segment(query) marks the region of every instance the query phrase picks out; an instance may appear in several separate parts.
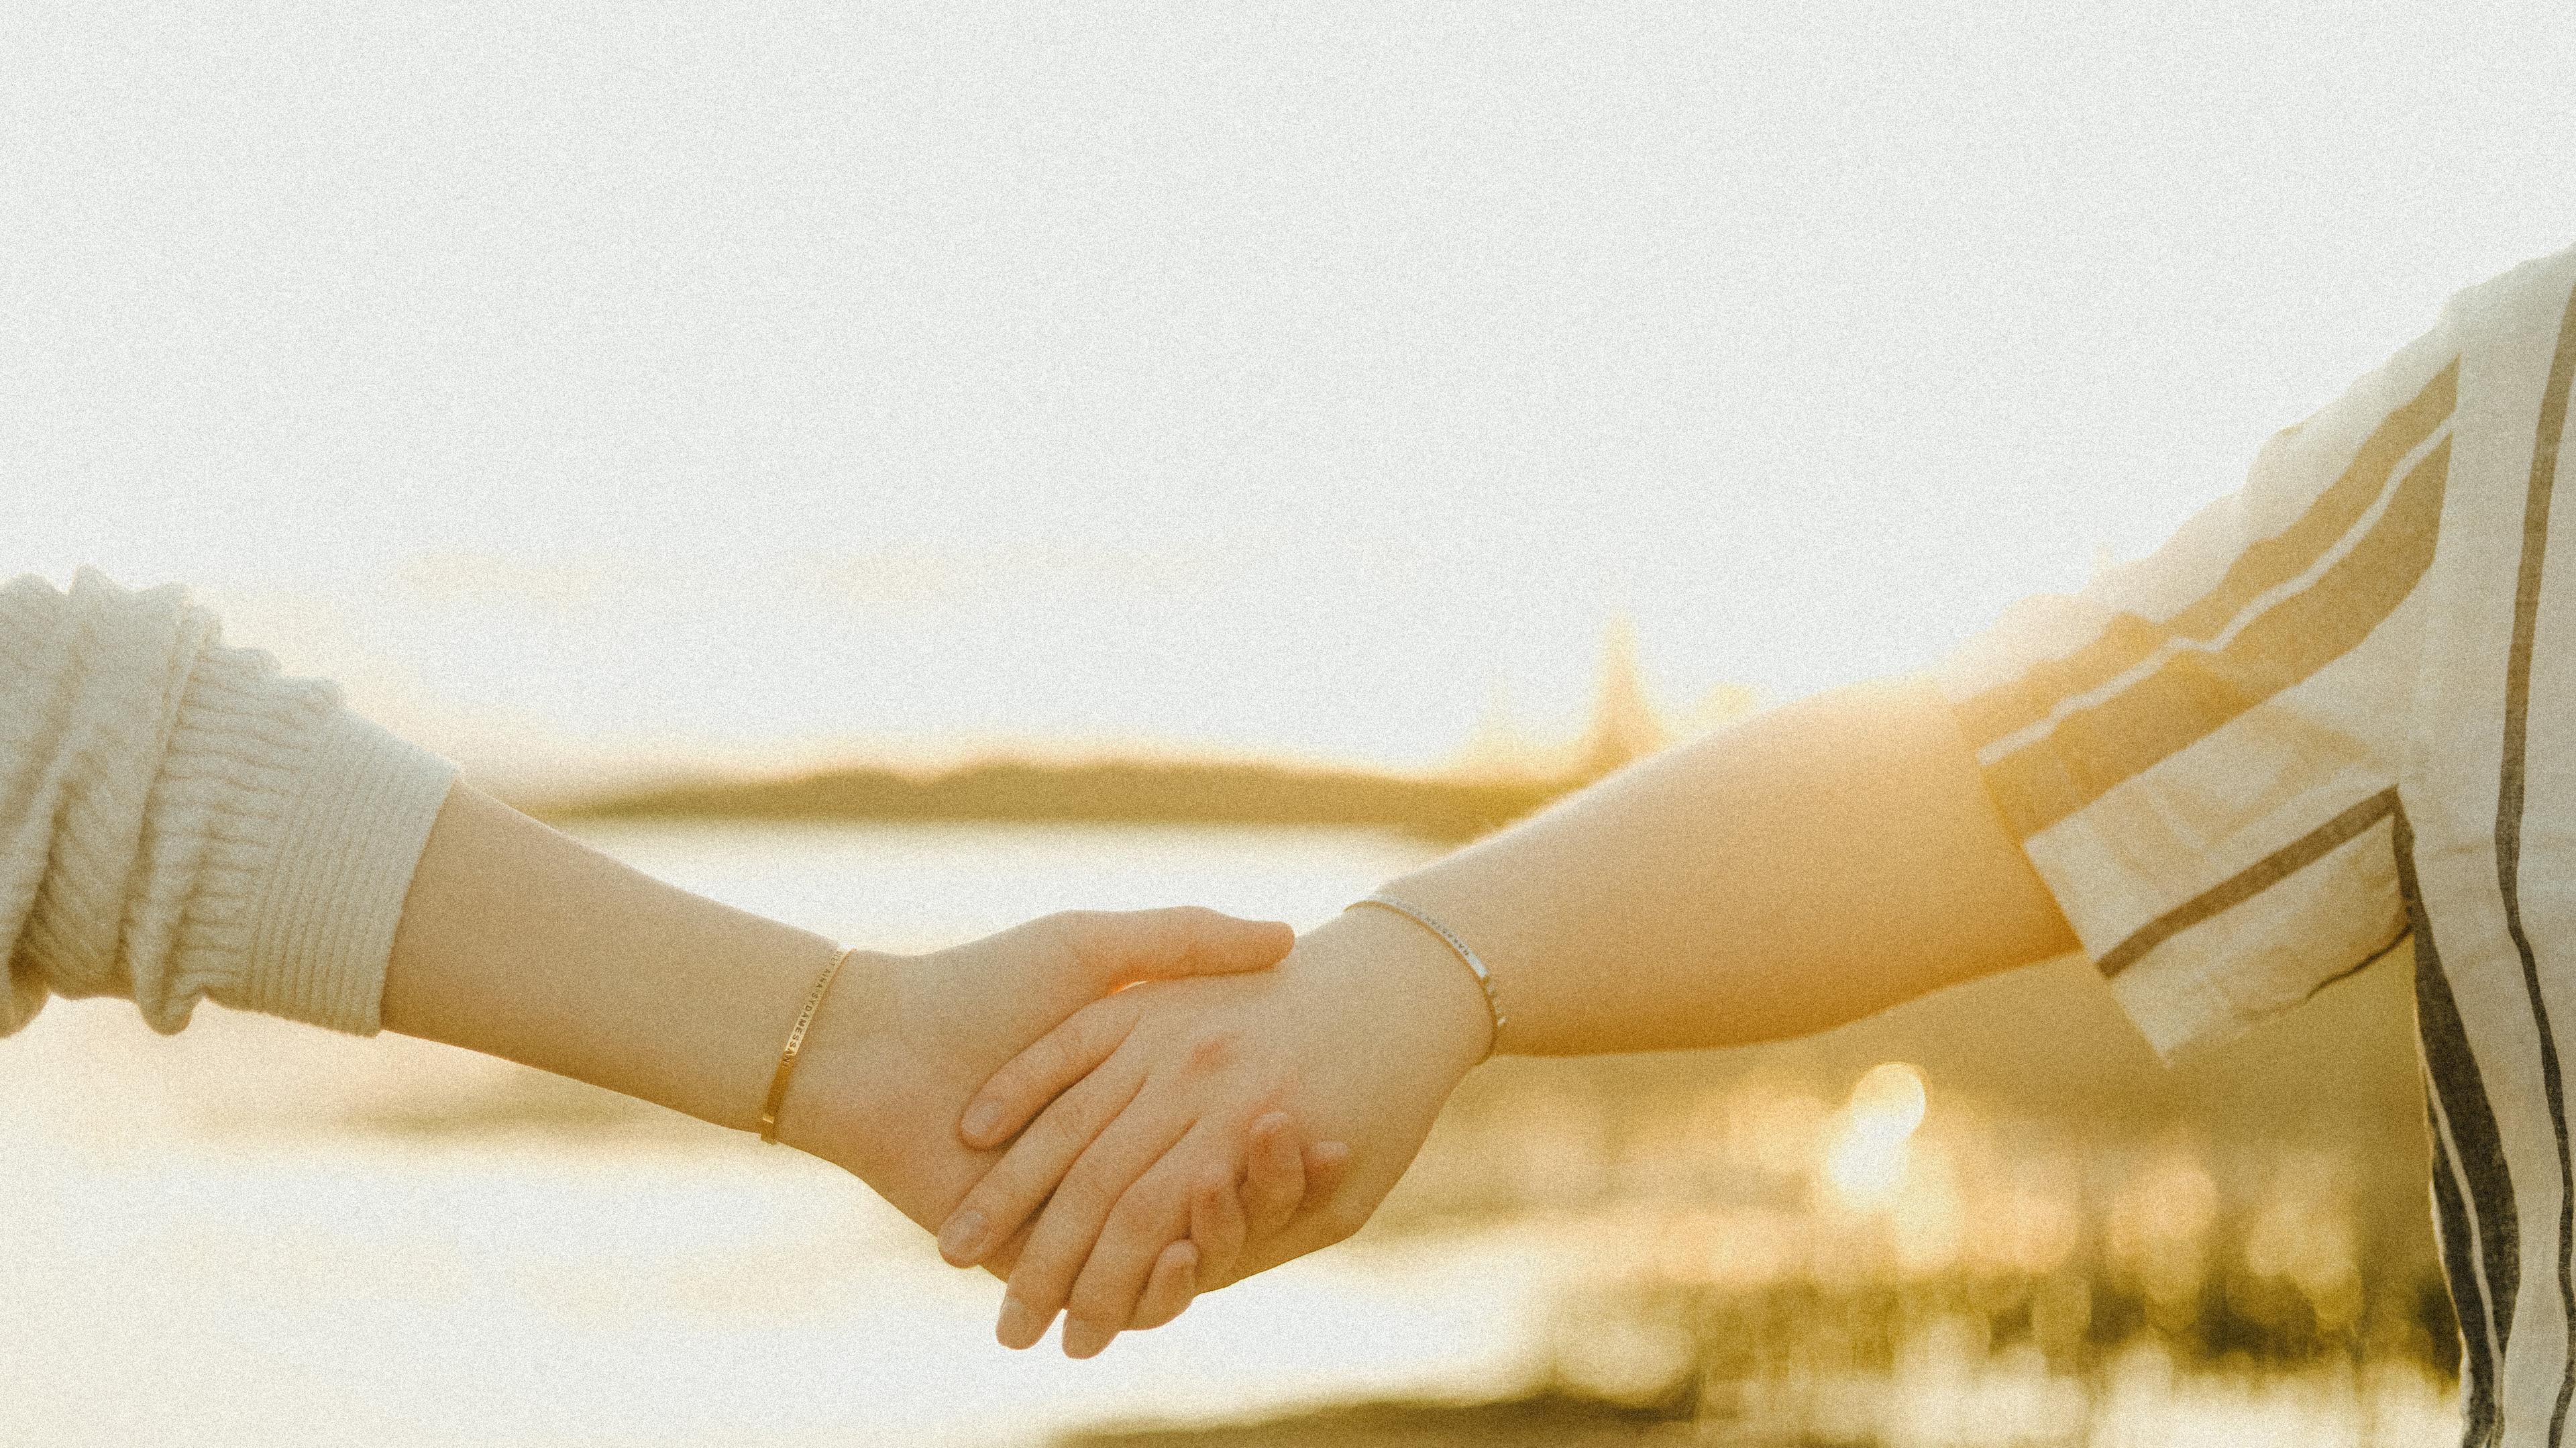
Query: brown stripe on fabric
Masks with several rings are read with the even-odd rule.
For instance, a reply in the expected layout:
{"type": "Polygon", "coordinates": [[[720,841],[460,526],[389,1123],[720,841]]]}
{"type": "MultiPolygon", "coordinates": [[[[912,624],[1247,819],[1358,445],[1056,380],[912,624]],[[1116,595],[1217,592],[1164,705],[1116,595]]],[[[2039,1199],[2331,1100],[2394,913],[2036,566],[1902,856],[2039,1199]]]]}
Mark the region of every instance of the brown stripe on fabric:
{"type": "Polygon", "coordinates": [[[2144,677],[2103,701],[2064,716],[2048,733],[1988,766],[1986,780],[2018,838],[2027,839],[2088,805],[2128,779],[2205,738],[2248,710],[2299,683],[2361,643],[2414,589],[2434,555],[2451,442],[2446,436],[2409,472],[2377,523],[2310,586],[2281,600],[2249,623],[2221,649],[2186,648],[2144,677]]]}
{"type": "Polygon", "coordinates": [[[2348,843],[2393,813],[2398,796],[2392,788],[2361,800],[2320,826],[2203,893],[2149,922],[2102,956],[2097,965],[2104,977],[2116,977],[2166,940],[2249,899],[2348,843]]]}
{"type": "Polygon", "coordinates": [[[2449,1148],[2443,1136],[2435,1103],[2428,1089],[2426,1099],[2427,1131],[2433,1156],[2431,1172],[2437,1247],[2458,1323],[2462,1362],[2459,1372],[2465,1445],[2489,1445],[2498,1441],[2497,1392],[2499,1352],[2491,1337],[2492,1310],[2476,1275],[2481,1244],[2468,1215],[2449,1148]]]}
{"type": "Polygon", "coordinates": [[[2100,687],[2177,639],[2207,643],[2260,595],[2299,576],[2348,532],[2379,496],[2399,463],[2447,420],[2455,406],[2459,361],[2455,357],[2407,403],[2383,419],[2341,474],[2286,530],[2248,546],[2213,589],[2161,624],[2127,611],[2114,616],[2096,639],[2064,657],[2037,664],[2017,679],[1975,696],[1959,707],[1958,718],[1979,749],[2042,719],[2061,701],[2100,687]]]}
{"type": "Polygon", "coordinates": [[[2470,1351],[2464,1389],[2474,1436],[2483,1402],[2487,1424],[2495,1423],[2495,1374],[2509,1351],[2520,1285],[2521,1228],[2509,1163],[2481,1068],[2457,1006],[2415,864],[2415,836],[2401,798],[2395,813],[2393,847],[2401,895],[2415,947],[2418,1040],[2427,1087],[2428,1119],[2437,1153],[2436,1172],[2457,1174],[2458,1220],[2440,1220],[2446,1270],[2465,1344],[2482,1351],[2470,1351]]]}
{"type": "MultiPolygon", "coordinates": [[[[2559,1170],[2556,1274],[2563,1328],[2576,1335],[2576,1165],[2570,1145],[2562,1070],[2532,942],[2525,927],[2519,894],[2530,678],[2552,505],[2572,386],[2576,388],[2576,294],[2570,294],[2542,395],[2528,486],[2508,669],[2495,843],[2500,894],[2510,937],[2517,953],[2538,1041],[2542,1083],[2555,1138],[2559,1170]]],[[[2567,1352],[2549,1426],[2548,1448],[2559,1448],[2571,1402],[2576,1396],[2576,1351],[2567,1352]]]]}

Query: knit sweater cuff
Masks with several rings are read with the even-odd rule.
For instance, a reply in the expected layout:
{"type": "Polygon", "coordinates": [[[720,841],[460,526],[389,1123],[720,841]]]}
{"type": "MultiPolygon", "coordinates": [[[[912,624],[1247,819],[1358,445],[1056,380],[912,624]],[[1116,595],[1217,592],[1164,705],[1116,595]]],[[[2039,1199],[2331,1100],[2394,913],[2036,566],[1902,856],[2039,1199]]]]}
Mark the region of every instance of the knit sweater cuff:
{"type": "Polygon", "coordinates": [[[225,1004],[364,1035],[376,1033],[385,968],[412,874],[455,773],[453,766],[343,709],[332,706],[316,722],[309,754],[277,819],[276,853],[253,906],[243,973],[215,996],[225,1004]]]}

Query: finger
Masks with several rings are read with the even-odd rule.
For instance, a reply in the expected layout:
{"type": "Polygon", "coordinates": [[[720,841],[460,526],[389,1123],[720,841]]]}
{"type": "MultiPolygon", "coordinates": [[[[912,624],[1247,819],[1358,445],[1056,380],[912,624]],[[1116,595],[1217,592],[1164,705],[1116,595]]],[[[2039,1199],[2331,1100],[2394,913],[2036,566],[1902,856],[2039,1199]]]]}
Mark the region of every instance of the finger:
{"type": "Polygon", "coordinates": [[[1194,1297],[1198,1252],[1192,1242],[1185,1240],[1169,1244],[1157,1259],[1128,1330],[1141,1331],[1160,1327],[1178,1317],[1190,1304],[1194,1297]]]}
{"type": "Polygon", "coordinates": [[[1145,1079],[1142,1065],[1118,1061],[1086,1077],[1056,1100],[985,1174],[942,1222],[937,1238],[943,1259],[955,1266],[971,1266],[1019,1230],[1049,1199],[1089,1148],[1131,1103],[1145,1079]]]}
{"type": "MultiPolygon", "coordinates": [[[[1317,1239],[1283,1252],[1284,1238],[1252,1240],[1244,1235],[1238,1194],[1232,1184],[1220,1181],[1202,1184],[1202,1195],[1194,1198],[1192,1240],[1199,1246],[1201,1264],[1195,1284],[1199,1296],[1242,1279],[1236,1269],[1251,1260],[1246,1254],[1267,1259],[1260,1265],[1270,1265],[1326,1244],[1317,1239]],[[1209,1251],[1210,1231],[1201,1229],[1200,1205],[1212,1213],[1221,1207],[1233,1216],[1235,1249],[1219,1261],[1209,1251]]],[[[1347,1178],[1351,1155],[1347,1143],[1336,1141],[1308,1145],[1304,1152],[1304,1186],[1299,1220],[1314,1216],[1316,1209],[1330,1203],[1347,1178]]]]}
{"type": "Polygon", "coordinates": [[[1141,1007],[1132,999],[1113,997],[1095,1002],[1074,1013],[1007,1062],[980,1086],[961,1116],[958,1130],[965,1144],[979,1150],[995,1148],[1011,1138],[1052,1101],[1084,1079],[1111,1056],[1134,1028],[1141,1007]]]}
{"type": "MultiPolygon", "coordinates": [[[[1193,1297],[1234,1280],[1230,1275],[1248,1241],[1238,1188],[1231,1172],[1219,1171],[1205,1177],[1192,1197],[1189,1239],[1197,1259],[1193,1297]]],[[[1305,1187],[1300,1212],[1326,1205],[1346,1181],[1352,1153],[1346,1142],[1332,1141],[1306,1145],[1304,1152],[1305,1187]]],[[[981,1266],[998,1279],[1006,1280],[1026,1245],[1035,1222],[1027,1222],[1009,1240],[985,1255],[981,1266]]],[[[1128,1330],[1139,1330],[1152,1324],[1132,1322],[1128,1330]]]]}
{"type": "Polygon", "coordinates": [[[1225,1169],[1203,1174],[1191,1196],[1190,1239],[1196,1247],[1199,1266],[1198,1281],[1212,1283],[1223,1279],[1238,1259],[1246,1238],[1246,1224],[1233,1170],[1228,1165],[1225,1169]]]}
{"type": "Polygon", "coordinates": [[[1306,1186],[1301,1143],[1294,1119],[1284,1112],[1273,1111],[1253,1123],[1243,1194],[1248,1233],[1252,1238],[1265,1238],[1280,1231],[1295,1215],[1306,1186]]]}
{"type": "MultiPolygon", "coordinates": [[[[1127,1108],[1085,1149],[1047,1202],[1009,1280],[998,1337],[1009,1347],[1033,1345],[1065,1303],[1111,1216],[1140,1178],[1145,1177],[1190,1130],[1192,1122],[1171,1109],[1127,1108]]],[[[1177,1191],[1169,1193],[1172,1211],[1143,1254],[1145,1262],[1179,1234],[1186,1203],[1177,1191]]],[[[1102,1320],[1111,1330],[1130,1319],[1134,1295],[1133,1289],[1115,1317],[1102,1320]]],[[[1128,1229],[1139,1230],[1132,1215],[1128,1229]]]]}
{"type": "Polygon", "coordinates": [[[1024,1223],[1009,1239],[985,1254],[979,1265],[983,1270],[997,1279],[1006,1282],[1020,1255],[1025,1249],[1028,1237],[1034,1226],[1034,1220],[1024,1223]]]}
{"type": "Polygon", "coordinates": [[[1330,1141],[1307,1146],[1304,1155],[1305,1180],[1304,1205],[1319,1206],[1329,1201],[1338,1191],[1347,1174],[1351,1156],[1350,1146],[1345,1142],[1330,1141]]]}
{"type": "Polygon", "coordinates": [[[1227,1135],[1204,1123],[1195,1127],[1125,1192],[1103,1226],[1067,1299],[1063,1347],[1068,1357],[1083,1358],[1099,1353],[1139,1313],[1150,1276],[1166,1247],[1182,1233],[1188,1214],[1191,1182],[1209,1175],[1209,1165],[1224,1169],[1233,1148],[1227,1135]]]}
{"type": "Polygon", "coordinates": [[[1263,970],[1277,964],[1295,944],[1295,930],[1281,922],[1243,920],[1205,907],[1184,906],[1128,912],[1071,911],[1050,917],[1103,992],[1134,981],[1263,970]]]}

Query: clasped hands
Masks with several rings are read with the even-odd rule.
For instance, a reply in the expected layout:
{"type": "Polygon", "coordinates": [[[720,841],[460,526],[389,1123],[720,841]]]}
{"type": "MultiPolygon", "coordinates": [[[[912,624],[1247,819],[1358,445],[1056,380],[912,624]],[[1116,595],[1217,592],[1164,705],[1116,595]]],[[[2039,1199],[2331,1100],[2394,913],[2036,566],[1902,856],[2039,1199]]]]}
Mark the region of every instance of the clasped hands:
{"type": "Polygon", "coordinates": [[[1126,913],[1074,912],[1045,917],[969,944],[923,956],[857,955],[819,1014],[778,1127],[781,1140],[849,1168],[920,1224],[936,1227],[941,1254],[955,1266],[981,1265],[1008,1281],[997,1336],[1014,1349],[1034,1345],[1062,1310],[1066,1353],[1090,1357],[1124,1330],[1151,1328],[1175,1318],[1194,1296],[1347,1237],[1365,1221],[1412,1160],[1451,1089],[1486,1052],[1492,1027],[1475,980],[1429,934],[1385,912],[1353,911],[1299,938],[1286,927],[1187,907],[1126,913]]]}

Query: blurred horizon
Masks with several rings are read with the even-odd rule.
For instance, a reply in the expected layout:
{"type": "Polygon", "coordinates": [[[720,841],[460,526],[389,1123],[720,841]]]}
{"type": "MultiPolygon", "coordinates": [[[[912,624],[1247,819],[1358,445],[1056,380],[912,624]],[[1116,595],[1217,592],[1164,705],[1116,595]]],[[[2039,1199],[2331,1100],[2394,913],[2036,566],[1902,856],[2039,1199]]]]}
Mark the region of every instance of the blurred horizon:
{"type": "Polygon", "coordinates": [[[996,744],[942,758],[839,755],[759,766],[680,765],[589,776],[562,770],[506,790],[510,802],[557,824],[575,818],[1110,823],[1383,828],[1440,844],[1463,844],[1686,737],[1750,715],[1758,700],[1742,686],[1716,685],[1688,712],[1673,716],[1657,708],[1637,667],[1632,634],[1623,619],[1606,635],[1591,711],[1579,735],[1565,740],[1533,740],[1498,704],[1446,763],[1436,769],[1407,771],[1153,744],[996,744]]]}
{"type": "Polygon", "coordinates": [[[358,708],[496,782],[1116,748],[1438,770],[1491,718],[1541,742],[1580,732],[1602,631],[1623,617],[1663,711],[1737,684],[1772,702],[1931,662],[2014,600],[2144,552],[2238,479],[2256,447],[2429,325],[2449,292],[2576,238],[2569,35],[2539,4],[2266,9],[2182,0],[2122,10],[1840,3],[1777,11],[1658,4],[1582,14],[1461,8],[448,6],[426,11],[33,9],[0,54],[0,319],[0,572],[185,582],[291,670],[343,680],[358,708]]]}

